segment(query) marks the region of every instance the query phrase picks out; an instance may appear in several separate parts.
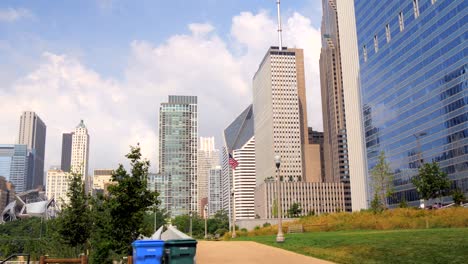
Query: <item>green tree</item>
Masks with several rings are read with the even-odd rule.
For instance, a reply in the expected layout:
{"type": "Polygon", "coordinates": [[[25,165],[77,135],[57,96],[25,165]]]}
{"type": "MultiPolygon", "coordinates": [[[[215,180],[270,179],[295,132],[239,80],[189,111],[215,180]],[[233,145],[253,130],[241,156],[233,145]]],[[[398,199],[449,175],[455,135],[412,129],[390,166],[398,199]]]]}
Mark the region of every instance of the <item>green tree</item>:
{"type": "Polygon", "coordinates": [[[166,209],[161,209],[157,207],[155,212],[153,207],[151,211],[147,211],[147,212],[144,218],[144,223],[145,233],[154,233],[154,228],[155,216],[156,214],[156,230],[160,228],[162,226],[167,224],[167,220],[171,217],[170,216],[166,209]]]}
{"type": "Polygon", "coordinates": [[[301,213],[302,211],[300,203],[293,203],[289,209],[288,208],[288,213],[289,217],[298,217],[301,213]]]}
{"type": "Polygon", "coordinates": [[[109,195],[104,201],[103,210],[109,210],[112,245],[112,250],[119,255],[132,255],[132,249],[131,243],[141,235],[149,236],[153,232],[145,233],[144,222],[144,217],[147,211],[152,207],[158,194],[154,192],[149,191],[147,187],[147,181],[149,165],[149,161],[142,159],[141,150],[138,144],[137,147],[131,147],[130,153],[126,155],[130,162],[132,168],[130,174],[126,171],[122,164],[114,172],[112,176],[112,180],[115,184],[110,185],[108,189],[109,195]]]}
{"type": "Polygon", "coordinates": [[[465,200],[464,192],[457,188],[457,189],[453,191],[452,196],[453,200],[456,205],[461,205],[465,200]]]}
{"type": "MultiPolygon", "coordinates": [[[[177,216],[172,220],[172,224],[180,231],[189,235],[190,231],[190,217],[187,213],[187,215],[181,215],[177,216]]],[[[204,219],[201,218],[198,214],[194,213],[192,215],[192,236],[198,238],[202,238],[204,235],[204,219]]],[[[210,222],[208,222],[208,226],[210,226],[210,222]]]]}
{"type": "Polygon", "coordinates": [[[383,211],[384,209],[384,208],[380,199],[379,195],[375,192],[374,195],[374,197],[371,202],[370,210],[375,214],[375,213],[379,213],[383,211]]]}
{"type": "Polygon", "coordinates": [[[440,170],[439,163],[433,162],[431,163],[426,163],[421,167],[419,169],[419,175],[415,176],[411,180],[419,194],[422,199],[427,200],[439,197],[442,197],[444,191],[450,188],[450,182],[448,177],[446,173],[440,170]]]}
{"type": "Polygon", "coordinates": [[[91,232],[91,216],[89,206],[89,198],[86,193],[84,183],[80,174],[72,173],[70,177],[70,182],[67,194],[69,201],[68,203],[63,204],[62,209],[57,222],[58,226],[58,232],[60,235],[63,242],[73,247],[78,251],[82,251],[88,249],[87,245],[91,232]]]}
{"type": "Polygon", "coordinates": [[[394,191],[393,186],[393,182],[394,178],[389,165],[386,160],[384,151],[382,151],[378,158],[378,163],[373,167],[371,171],[372,183],[373,190],[375,195],[379,197],[379,200],[382,204],[382,206],[385,210],[387,207],[387,198],[391,196],[394,191]]]}

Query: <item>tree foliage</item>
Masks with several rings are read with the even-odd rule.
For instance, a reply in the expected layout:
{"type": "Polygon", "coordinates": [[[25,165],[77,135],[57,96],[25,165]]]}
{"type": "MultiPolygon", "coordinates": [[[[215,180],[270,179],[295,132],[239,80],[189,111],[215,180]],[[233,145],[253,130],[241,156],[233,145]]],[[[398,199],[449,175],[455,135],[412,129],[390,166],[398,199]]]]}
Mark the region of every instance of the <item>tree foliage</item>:
{"type": "Polygon", "coordinates": [[[393,183],[394,178],[389,165],[386,160],[384,150],[379,155],[377,164],[373,167],[371,171],[372,185],[375,195],[379,197],[378,201],[383,204],[382,205],[383,208],[387,208],[387,198],[391,196],[394,192],[393,183]]]}
{"type": "Polygon", "coordinates": [[[293,203],[289,209],[288,210],[288,216],[291,217],[299,217],[302,212],[301,204],[299,203],[293,203]]]}
{"type": "Polygon", "coordinates": [[[459,189],[457,189],[453,191],[452,196],[453,200],[456,205],[460,205],[465,201],[465,197],[463,191],[459,189]]]}
{"type": "Polygon", "coordinates": [[[144,218],[147,210],[157,202],[157,193],[149,191],[147,187],[147,181],[149,165],[149,161],[142,160],[140,146],[132,147],[130,153],[126,155],[130,162],[132,168],[130,175],[125,169],[121,163],[118,169],[112,174],[112,180],[115,184],[110,185],[108,189],[109,195],[105,200],[105,206],[109,210],[110,222],[110,227],[112,228],[111,237],[113,241],[113,250],[118,254],[132,254],[132,248],[131,243],[141,235],[149,236],[152,233],[144,233],[144,218]]]}
{"type": "Polygon", "coordinates": [[[412,178],[412,182],[416,188],[419,194],[422,199],[427,200],[443,196],[444,191],[448,190],[450,186],[450,182],[448,177],[446,173],[440,170],[439,163],[433,162],[431,163],[425,163],[419,170],[419,174],[412,178]]]}
{"type": "Polygon", "coordinates": [[[88,241],[90,237],[91,231],[90,227],[91,225],[91,214],[89,208],[89,198],[85,190],[85,186],[82,180],[82,174],[72,173],[70,177],[69,190],[68,188],[67,195],[70,202],[63,204],[61,213],[59,215],[58,228],[58,232],[65,243],[75,248],[79,251],[86,250],[88,241]]]}

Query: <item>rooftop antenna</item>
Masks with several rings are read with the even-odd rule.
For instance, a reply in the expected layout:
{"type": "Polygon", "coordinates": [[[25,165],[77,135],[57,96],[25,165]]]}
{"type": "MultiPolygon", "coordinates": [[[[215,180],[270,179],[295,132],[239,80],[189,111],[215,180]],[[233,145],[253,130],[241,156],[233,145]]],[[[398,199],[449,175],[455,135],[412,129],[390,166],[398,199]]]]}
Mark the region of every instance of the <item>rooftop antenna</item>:
{"type": "Polygon", "coordinates": [[[276,1],[277,5],[277,9],[278,25],[278,31],[279,49],[281,52],[282,48],[282,27],[281,22],[280,5],[280,0],[278,0],[276,1]]]}

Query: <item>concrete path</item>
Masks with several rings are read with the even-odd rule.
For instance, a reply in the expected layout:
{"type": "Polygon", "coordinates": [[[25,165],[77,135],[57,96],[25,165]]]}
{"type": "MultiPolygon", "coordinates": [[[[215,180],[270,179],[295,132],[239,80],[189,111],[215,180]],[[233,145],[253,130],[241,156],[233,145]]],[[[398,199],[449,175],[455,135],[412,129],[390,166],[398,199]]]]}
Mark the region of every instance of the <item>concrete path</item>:
{"type": "Polygon", "coordinates": [[[333,263],[327,261],[314,258],[277,248],[268,246],[254,242],[246,241],[237,241],[233,242],[227,241],[198,241],[196,256],[196,264],[261,264],[265,263],[272,264],[328,264],[333,263]]]}

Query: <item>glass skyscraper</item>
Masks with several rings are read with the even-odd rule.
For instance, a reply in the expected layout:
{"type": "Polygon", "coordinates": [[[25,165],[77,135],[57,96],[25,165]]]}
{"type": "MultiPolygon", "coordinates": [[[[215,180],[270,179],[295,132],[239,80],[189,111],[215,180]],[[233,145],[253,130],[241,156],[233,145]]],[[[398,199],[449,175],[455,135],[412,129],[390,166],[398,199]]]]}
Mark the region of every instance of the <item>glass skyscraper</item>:
{"type": "Polygon", "coordinates": [[[389,200],[392,205],[405,199],[414,205],[419,204],[419,198],[411,180],[423,163],[437,161],[453,182],[452,187],[468,192],[468,132],[467,45],[468,2],[464,0],[385,0],[381,1],[355,0],[355,10],[359,53],[360,77],[368,166],[369,170],[376,165],[378,153],[384,150],[395,176],[395,195],[389,200]]]}
{"type": "Polygon", "coordinates": [[[32,181],[31,176],[29,165],[32,163],[32,158],[31,154],[28,150],[28,146],[19,144],[0,144],[0,176],[4,176],[6,180],[11,182],[14,186],[17,193],[23,192],[27,190],[28,183],[32,181]]]}
{"type": "Polygon", "coordinates": [[[170,193],[166,193],[162,205],[173,217],[186,214],[197,211],[197,175],[198,125],[197,96],[169,96],[168,103],[162,103],[160,107],[159,134],[159,163],[160,173],[166,177],[167,181],[171,183],[170,193]]]}

